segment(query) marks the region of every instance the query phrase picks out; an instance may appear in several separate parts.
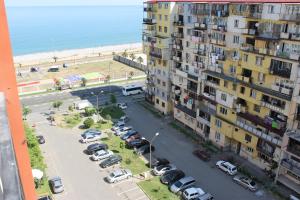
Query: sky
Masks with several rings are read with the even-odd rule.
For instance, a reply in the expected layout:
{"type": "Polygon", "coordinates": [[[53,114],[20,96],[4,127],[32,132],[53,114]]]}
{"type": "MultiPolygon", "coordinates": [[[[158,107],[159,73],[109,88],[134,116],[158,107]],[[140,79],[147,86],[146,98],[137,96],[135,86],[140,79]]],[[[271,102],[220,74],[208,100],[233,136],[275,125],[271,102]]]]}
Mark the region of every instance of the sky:
{"type": "Polygon", "coordinates": [[[13,6],[49,6],[68,5],[75,5],[73,6],[82,5],[142,5],[143,0],[5,0],[6,6],[10,7],[13,6]]]}

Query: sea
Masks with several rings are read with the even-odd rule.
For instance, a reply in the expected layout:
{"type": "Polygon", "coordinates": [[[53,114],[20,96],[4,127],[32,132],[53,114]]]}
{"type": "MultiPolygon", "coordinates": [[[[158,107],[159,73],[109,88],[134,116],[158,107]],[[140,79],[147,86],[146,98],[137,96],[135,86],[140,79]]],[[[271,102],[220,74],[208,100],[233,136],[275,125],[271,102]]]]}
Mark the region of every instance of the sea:
{"type": "Polygon", "coordinates": [[[141,42],[142,36],[142,30],[143,6],[51,6],[49,7],[7,7],[7,13],[10,35],[14,56],[45,52],[59,51],[73,49],[89,48],[103,46],[125,44],[141,42]]]}

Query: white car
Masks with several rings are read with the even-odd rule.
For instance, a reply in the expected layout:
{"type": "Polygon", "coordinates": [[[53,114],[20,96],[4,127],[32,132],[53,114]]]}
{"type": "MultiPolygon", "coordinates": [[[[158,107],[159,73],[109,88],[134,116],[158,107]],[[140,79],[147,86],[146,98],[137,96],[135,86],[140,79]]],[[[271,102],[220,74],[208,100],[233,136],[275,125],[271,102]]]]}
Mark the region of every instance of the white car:
{"type": "Polygon", "coordinates": [[[124,115],[126,116],[123,116],[119,119],[117,123],[125,123],[129,121],[129,120],[128,116],[124,115]]]}
{"type": "Polygon", "coordinates": [[[125,123],[118,123],[112,127],[111,130],[115,132],[120,129],[124,127],[125,127],[125,123]]]}
{"type": "Polygon", "coordinates": [[[257,184],[251,179],[247,177],[243,176],[236,176],[232,179],[236,182],[246,188],[252,191],[256,191],[257,189],[257,184]]]}
{"type": "Polygon", "coordinates": [[[91,159],[94,161],[102,160],[105,159],[114,154],[112,151],[108,150],[100,150],[98,151],[94,154],[91,156],[91,159]]]}
{"type": "Polygon", "coordinates": [[[227,162],[225,161],[221,160],[217,162],[216,165],[218,168],[227,173],[230,175],[235,175],[237,172],[237,167],[230,163],[231,162],[227,162]]]}
{"type": "Polygon", "coordinates": [[[175,165],[171,164],[167,164],[169,165],[162,165],[154,167],[154,169],[152,171],[154,175],[159,176],[163,175],[164,173],[168,171],[177,169],[175,165]]]}
{"type": "Polygon", "coordinates": [[[205,192],[200,188],[193,187],[189,188],[183,191],[182,196],[184,200],[190,200],[195,199],[205,194],[205,192]]]}
{"type": "Polygon", "coordinates": [[[87,134],[83,134],[81,137],[80,141],[83,143],[93,142],[99,140],[101,137],[101,133],[89,133],[87,134]]]}
{"type": "Polygon", "coordinates": [[[125,103],[118,103],[117,106],[123,110],[127,109],[127,104],[125,103]]]}
{"type": "Polygon", "coordinates": [[[122,180],[127,179],[133,176],[132,175],[132,174],[130,170],[128,169],[119,169],[117,170],[116,170],[109,174],[110,175],[106,177],[106,180],[110,183],[115,183],[122,180]]]}
{"type": "Polygon", "coordinates": [[[115,131],[115,135],[120,136],[124,135],[125,134],[130,130],[132,130],[132,127],[130,126],[128,127],[124,127],[119,129],[115,131]]]}

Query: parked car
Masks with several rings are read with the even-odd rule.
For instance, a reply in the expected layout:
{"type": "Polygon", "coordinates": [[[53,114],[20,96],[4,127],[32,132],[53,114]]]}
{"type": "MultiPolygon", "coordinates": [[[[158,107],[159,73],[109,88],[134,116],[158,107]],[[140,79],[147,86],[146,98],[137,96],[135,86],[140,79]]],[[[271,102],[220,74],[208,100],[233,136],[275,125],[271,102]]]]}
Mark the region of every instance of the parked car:
{"type": "MultiPolygon", "coordinates": [[[[144,145],[140,147],[135,149],[136,154],[140,155],[144,155],[145,154],[150,153],[150,144],[145,144],[147,145],[144,145]]],[[[151,150],[152,152],[155,151],[155,147],[151,145],[151,150]]]]}
{"type": "Polygon", "coordinates": [[[154,175],[159,176],[160,176],[167,172],[168,171],[177,169],[176,168],[176,166],[172,164],[169,164],[165,165],[161,165],[154,167],[154,169],[152,171],[154,175]]]}
{"type": "Polygon", "coordinates": [[[99,140],[101,137],[101,133],[100,131],[91,129],[92,130],[89,130],[83,133],[81,136],[82,137],[80,141],[83,143],[93,142],[99,140]]]}
{"type": "Polygon", "coordinates": [[[101,166],[99,167],[105,168],[111,166],[112,166],[121,162],[122,161],[122,157],[119,155],[114,154],[114,155],[109,156],[106,160],[102,161],[99,165],[101,166]]]}
{"type": "Polygon", "coordinates": [[[127,103],[118,103],[117,106],[123,110],[127,109],[127,103]]]}
{"type": "Polygon", "coordinates": [[[145,145],[149,144],[149,141],[144,139],[135,139],[137,140],[133,140],[129,142],[126,142],[126,147],[130,149],[133,148],[139,148],[145,145]]]}
{"type": "Polygon", "coordinates": [[[189,177],[184,177],[179,180],[175,182],[171,185],[169,187],[170,191],[174,193],[178,193],[180,191],[190,187],[194,185],[195,185],[196,181],[193,177],[187,176],[189,177]]]}
{"type": "MultiPolygon", "coordinates": [[[[151,168],[153,168],[157,166],[164,165],[166,165],[170,163],[167,159],[163,158],[156,158],[156,160],[152,161],[151,168]]],[[[147,165],[149,167],[150,167],[148,162],[147,165]]]]}
{"type": "Polygon", "coordinates": [[[120,128],[115,131],[115,135],[117,136],[121,136],[125,134],[129,131],[133,129],[132,128],[131,126],[126,127],[128,126],[123,126],[125,127],[120,128]]]}
{"type": "Polygon", "coordinates": [[[122,180],[127,179],[133,176],[131,171],[128,169],[119,169],[117,170],[116,170],[109,174],[110,175],[106,177],[106,180],[110,183],[114,183],[122,180]]]}
{"type": "MultiPolygon", "coordinates": [[[[134,134],[136,135],[133,135],[126,139],[125,142],[129,142],[135,140],[140,139],[143,137],[139,134],[134,134]]],[[[144,139],[145,141],[145,138],[144,139]]]]}
{"type": "Polygon", "coordinates": [[[173,170],[166,172],[163,176],[162,175],[160,179],[161,183],[169,185],[173,184],[173,183],[182,178],[185,176],[185,173],[182,171],[178,169],[174,170],[173,170]]]}
{"type": "Polygon", "coordinates": [[[198,150],[193,151],[193,154],[199,158],[204,161],[209,161],[211,156],[208,152],[200,149],[196,149],[198,150]]]}
{"type": "Polygon", "coordinates": [[[60,193],[64,191],[64,187],[62,183],[62,181],[60,177],[55,177],[50,180],[49,181],[50,189],[51,187],[52,192],[56,194],[56,193],[60,193]]]}
{"type": "Polygon", "coordinates": [[[53,200],[51,196],[47,195],[49,196],[43,196],[38,198],[38,200],[53,200]]]}
{"type": "Polygon", "coordinates": [[[99,143],[96,143],[89,145],[86,150],[86,153],[89,155],[91,155],[100,150],[104,150],[108,149],[108,145],[106,144],[99,143]]]}
{"type": "Polygon", "coordinates": [[[230,163],[231,162],[227,162],[225,161],[221,160],[217,162],[216,165],[218,168],[227,173],[230,175],[235,175],[237,172],[237,167],[230,163]]]}
{"type": "Polygon", "coordinates": [[[117,123],[127,123],[129,120],[128,116],[124,115],[126,116],[123,116],[119,119],[117,123]]]}
{"type": "Polygon", "coordinates": [[[212,200],[215,198],[209,193],[205,193],[204,195],[200,196],[194,200],[212,200]]]}
{"type": "Polygon", "coordinates": [[[136,134],[138,134],[138,132],[134,130],[131,130],[129,131],[125,134],[120,137],[122,138],[120,139],[125,140],[130,137],[136,134]]]}
{"type": "Polygon", "coordinates": [[[59,72],[59,66],[53,66],[49,68],[48,71],[49,72],[59,72]]]}
{"type": "Polygon", "coordinates": [[[200,188],[194,187],[190,187],[192,188],[188,188],[184,190],[182,194],[182,198],[185,200],[190,200],[195,199],[205,194],[205,192],[200,188]]]}
{"type": "Polygon", "coordinates": [[[125,123],[118,123],[114,125],[111,129],[111,130],[115,132],[120,129],[124,127],[125,127],[125,123]]]}
{"type": "Polygon", "coordinates": [[[237,183],[248,189],[252,191],[256,191],[257,189],[257,184],[251,179],[245,176],[240,176],[238,175],[234,177],[233,180],[237,183]]]}
{"type": "Polygon", "coordinates": [[[41,135],[40,135],[36,136],[36,137],[39,144],[44,144],[45,142],[45,138],[41,135]]]}
{"type": "Polygon", "coordinates": [[[91,156],[91,160],[96,161],[105,159],[114,154],[112,151],[108,150],[100,150],[96,152],[91,156]]]}

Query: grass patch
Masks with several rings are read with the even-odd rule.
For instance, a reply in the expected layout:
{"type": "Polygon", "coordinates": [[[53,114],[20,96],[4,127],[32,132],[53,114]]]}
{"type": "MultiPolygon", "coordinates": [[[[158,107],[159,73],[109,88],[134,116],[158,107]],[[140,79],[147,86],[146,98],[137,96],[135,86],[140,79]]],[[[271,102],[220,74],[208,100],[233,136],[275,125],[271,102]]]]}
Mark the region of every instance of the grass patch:
{"type": "Polygon", "coordinates": [[[160,182],[159,177],[155,177],[151,179],[137,183],[148,196],[151,200],[179,200],[180,198],[171,192],[169,191],[168,186],[161,183],[160,182]]]}
{"type": "Polygon", "coordinates": [[[110,115],[112,117],[110,118],[117,119],[125,115],[125,112],[124,114],[123,110],[116,106],[106,106],[108,107],[104,107],[101,113],[102,116],[110,115]]]}
{"type": "Polygon", "coordinates": [[[96,123],[92,126],[95,128],[100,130],[111,129],[113,125],[113,122],[109,121],[103,121],[101,122],[96,123]]]}
{"type": "Polygon", "coordinates": [[[47,177],[45,171],[46,167],[47,167],[44,161],[44,157],[43,156],[38,142],[36,137],[34,133],[34,129],[32,129],[26,124],[25,123],[24,127],[26,135],[27,144],[29,152],[31,167],[33,169],[38,169],[44,172],[44,176],[42,180],[39,184],[36,184],[36,190],[38,195],[48,194],[52,194],[51,193],[49,186],[47,177]]]}
{"type": "Polygon", "coordinates": [[[156,110],[153,108],[153,106],[145,102],[139,102],[139,104],[147,110],[151,112],[154,116],[158,118],[162,118],[163,117],[161,113],[160,113],[156,110]]]}
{"type": "Polygon", "coordinates": [[[80,124],[81,120],[82,120],[80,114],[78,113],[74,113],[76,114],[71,114],[67,116],[64,117],[62,121],[63,123],[60,125],[63,127],[69,128],[73,128],[78,125],[80,124]]]}
{"type": "Polygon", "coordinates": [[[139,174],[148,170],[144,161],[135,154],[134,154],[133,150],[125,148],[125,142],[118,137],[114,136],[107,138],[101,140],[107,144],[108,144],[110,150],[111,150],[115,153],[121,155],[122,157],[121,167],[130,169],[131,170],[133,174],[139,174]]]}

